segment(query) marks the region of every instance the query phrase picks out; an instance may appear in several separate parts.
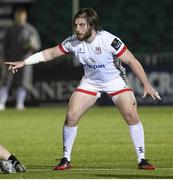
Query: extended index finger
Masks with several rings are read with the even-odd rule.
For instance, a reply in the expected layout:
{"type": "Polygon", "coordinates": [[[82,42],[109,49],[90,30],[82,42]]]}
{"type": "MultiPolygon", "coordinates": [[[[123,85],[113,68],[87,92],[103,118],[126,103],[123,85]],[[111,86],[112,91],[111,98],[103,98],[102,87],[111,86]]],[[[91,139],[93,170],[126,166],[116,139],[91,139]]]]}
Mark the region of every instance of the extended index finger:
{"type": "Polygon", "coordinates": [[[14,65],[14,62],[4,62],[4,64],[10,65],[14,65]]]}

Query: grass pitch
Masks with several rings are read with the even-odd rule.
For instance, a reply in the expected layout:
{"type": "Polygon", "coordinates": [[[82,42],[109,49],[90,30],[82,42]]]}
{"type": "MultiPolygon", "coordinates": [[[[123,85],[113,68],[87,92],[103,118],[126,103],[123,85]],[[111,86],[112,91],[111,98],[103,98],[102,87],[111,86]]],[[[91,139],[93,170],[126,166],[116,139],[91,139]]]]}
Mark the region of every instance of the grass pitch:
{"type": "Polygon", "coordinates": [[[64,171],[55,171],[53,168],[62,156],[62,128],[66,111],[66,107],[58,106],[57,107],[41,108],[29,108],[22,112],[17,111],[14,109],[8,109],[4,112],[0,112],[0,142],[8,148],[27,168],[27,173],[5,174],[0,174],[0,178],[11,179],[24,178],[31,179],[70,179],[91,179],[134,178],[148,178],[173,179],[173,158],[172,154],[173,150],[173,117],[172,119],[173,109],[171,106],[167,107],[139,107],[138,110],[145,130],[146,156],[151,160],[149,161],[157,166],[157,170],[151,171],[138,170],[137,168],[136,155],[129,134],[128,126],[125,123],[118,111],[113,107],[95,107],[89,110],[81,120],[78,129],[78,135],[74,145],[72,156],[72,169],[64,171]]]}

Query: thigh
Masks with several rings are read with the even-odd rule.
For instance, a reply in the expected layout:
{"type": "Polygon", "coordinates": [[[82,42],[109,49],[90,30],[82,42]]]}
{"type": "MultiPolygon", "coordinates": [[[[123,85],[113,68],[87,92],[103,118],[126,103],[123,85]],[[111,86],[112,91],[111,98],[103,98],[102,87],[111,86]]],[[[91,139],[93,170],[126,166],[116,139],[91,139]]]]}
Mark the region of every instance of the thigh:
{"type": "Polygon", "coordinates": [[[75,91],[72,95],[69,101],[68,107],[68,111],[70,111],[76,114],[80,118],[84,112],[85,113],[92,105],[94,105],[97,100],[97,97],[92,95],[86,94],[81,92],[75,91]]]}
{"type": "Polygon", "coordinates": [[[33,75],[33,67],[31,66],[27,66],[23,67],[23,76],[22,83],[24,87],[28,87],[28,85],[31,85],[32,87],[33,75]]]}
{"type": "Polygon", "coordinates": [[[3,75],[1,81],[2,85],[7,87],[10,88],[11,87],[14,75],[10,70],[9,72],[6,66],[4,69],[3,75]]]}
{"type": "Polygon", "coordinates": [[[19,69],[19,71],[14,75],[13,82],[13,86],[17,87],[22,86],[23,86],[23,75],[24,69],[19,69]]]}
{"type": "Polygon", "coordinates": [[[98,97],[87,94],[81,92],[75,91],[72,95],[69,102],[68,106],[68,110],[66,115],[65,124],[66,126],[73,127],[77,125],[80,119],[85,112],[93,105],[94,105],[98,97]]]}
{"type": "Polygon", "coordinates": [[[119,94],[116,100],[116,105],[118,109],[128,124],[135,124],[139,122],[140,121],[139,118],[137,111],[137,103],[135,98],[133,92],[129,91],[127,92],[126,92],[119,94]]]}
{"type": "Polygon", "coordinates": [[[73,93],[71,97],[68,105],[68,109],[73,112],[76,112],[80,116],[94,104],[100,96],[101,95],[99,91],[100,90],[97,86],[97,84],[92,84],[87,82],[81,81],[80,83],[73,93]]]}

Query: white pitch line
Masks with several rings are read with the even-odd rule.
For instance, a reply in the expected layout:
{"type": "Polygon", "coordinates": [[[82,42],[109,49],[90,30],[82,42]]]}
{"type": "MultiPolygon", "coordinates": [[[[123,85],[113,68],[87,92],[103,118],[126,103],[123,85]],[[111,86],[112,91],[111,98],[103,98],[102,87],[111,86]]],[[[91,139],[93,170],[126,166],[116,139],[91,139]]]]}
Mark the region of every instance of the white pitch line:
{"type": "MultiPolygon", "coordinates": [[[[131,171],[135,170],[142,171],[144,170],[140,170],[136,168],[136,169],[129,168],[131,169],[125,168],[70,168],[69,171],[131,171]]],[[[167,168],[156,168],[156,172],[158,170],[168,170],[173,171],[173,167],[169,167],[167,168]]],[[[28,168],[28,170],[45,170],[41,168],[35,168],[31,169],[33,168],[28,168]]],[[[48,170],[53,170],[51,169],[45,169],[48,170]]]]}
{"type": "MultiPolygon", "coordinates": [[[[140,170],[138,169],[128,169],[126,168],[127,169],[122,168],[124,169],[116,168],[109,168],[111,169],[107,168],[73,168],[75,169],[72,168],[68,170],[73,171],[120,171],[125,170],[123,171],[132,170],[140,170]]],[[[169,167],[171,168],[156,168],[156,170],[173,170],[173,167],[169,167]]]]}
{"type": "Polygon", "coordinates": [[[106,169],[98,168],[100,169],[96,168],[74,168],[76,169],[71,168],[70,171],[72,170],[73,171],[114,171],[127,170],[125,171],[129,170],[133,170],[131,169],[117,169],[119,168],[115,169],[106,169]]]}

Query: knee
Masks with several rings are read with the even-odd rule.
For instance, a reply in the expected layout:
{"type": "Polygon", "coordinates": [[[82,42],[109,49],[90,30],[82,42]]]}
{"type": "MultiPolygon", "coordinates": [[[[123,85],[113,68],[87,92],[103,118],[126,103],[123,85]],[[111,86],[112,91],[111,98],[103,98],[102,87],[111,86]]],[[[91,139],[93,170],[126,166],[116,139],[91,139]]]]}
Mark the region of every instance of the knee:
{"type": "Polygon", "coordinates": [[[138,112],[129,110],[124,113],[124,117],[128,125],[133,125],[139,123],[139,118],[137,113],[138,112]]]}
{"type": "Polygon", "coordinates": [[[78,122],[79,119],[78,116],[77,112],[73,111],[68,111],[66,115],[66,117],[65,124],[69,126],[76,126],[78,122]]]}

